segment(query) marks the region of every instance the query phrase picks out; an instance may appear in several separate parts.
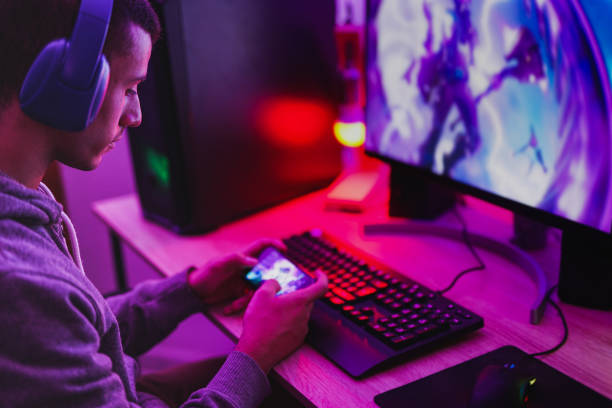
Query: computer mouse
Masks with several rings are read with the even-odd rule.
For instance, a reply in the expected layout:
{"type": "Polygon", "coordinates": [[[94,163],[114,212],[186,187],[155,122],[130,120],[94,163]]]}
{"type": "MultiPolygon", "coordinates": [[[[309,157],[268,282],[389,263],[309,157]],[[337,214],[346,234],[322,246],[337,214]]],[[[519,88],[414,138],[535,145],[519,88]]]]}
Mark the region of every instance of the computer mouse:
{"type": "Polygon", "coordinates": [[[529,375],[520,367],[516,364],[511,362],[504,364],[487,366],[479,373],[472,391],[469,408],[528,408],[528,395],[534,386],[536,379],[533,375],[529,375]]]}

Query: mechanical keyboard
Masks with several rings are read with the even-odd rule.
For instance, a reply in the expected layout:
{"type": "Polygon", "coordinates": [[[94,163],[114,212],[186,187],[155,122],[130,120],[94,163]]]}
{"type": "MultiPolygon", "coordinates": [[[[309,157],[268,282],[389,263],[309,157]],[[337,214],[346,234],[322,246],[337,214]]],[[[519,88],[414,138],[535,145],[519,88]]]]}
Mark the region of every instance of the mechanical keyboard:
{"type": "Polygon", "coordinates": [[[314,230],[283,239],[288,249],[287,257],[306,271],[320,269],[328,275],[330,289],[323,298],[316,302],[311,317],[307,342],[353,377],[362,377],[384,366],[398,362],[448,340],[455,339],[462,334],[483,327],[483,319],[476,314],[382,264],[358,249],[319,230],[314,230]]]}

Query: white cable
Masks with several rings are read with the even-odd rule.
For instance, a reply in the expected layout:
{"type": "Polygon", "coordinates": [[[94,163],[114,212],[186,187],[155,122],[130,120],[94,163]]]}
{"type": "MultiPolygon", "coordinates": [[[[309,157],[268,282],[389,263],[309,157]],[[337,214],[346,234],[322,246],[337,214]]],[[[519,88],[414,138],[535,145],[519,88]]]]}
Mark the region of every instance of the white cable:
{"type": "MultiPolygon", "coordinates": [[[[70,219],[66,213],[62,209],[61,214],[61,218],[67,229],[69,237],[69,243],[74,262],[79,269],[84,276],[85,274],[84,269],[82,263],[78,241],[75,229],[70,219]]],[[[53,199],[55,200],[54,196],[50,189],[42,182],[39,185],[42,190],[53,199]]]]}

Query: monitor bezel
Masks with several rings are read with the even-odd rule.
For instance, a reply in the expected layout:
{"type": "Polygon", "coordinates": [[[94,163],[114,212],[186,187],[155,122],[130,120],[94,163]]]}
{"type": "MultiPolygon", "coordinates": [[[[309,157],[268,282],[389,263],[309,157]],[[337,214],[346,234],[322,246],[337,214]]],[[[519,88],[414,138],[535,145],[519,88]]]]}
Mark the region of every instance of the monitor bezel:
{"type": "MultiPolygon", "coordinates": [[[[612,238],[612,221],[608,231],[606,231],[550,212],[539,208],[533,207],[474,186],[434,172],[412,164],[408,164],[368,149],[365,143],[364,150],[367,155],[394,166],[400,166],[413,172],[417,175],[424,178],[428,181],[438,183],[443,186],[453,189],[461,193],[470,195],[507,209],[513,212],[530,218],[550,226],[565,230],[598,232],[603,237],[612,238]]],[[[365,0],[366,16],[364,24],[364,74],[366,78],[368,74],[369,48],[368,28],[371,17],[371,0],[365,0]]],[[[365,83],[366,95],[365,118],[367,118],[369,86],[367,79],[365,83]]],[[[584,11],[580,8],[578,18],[584,19],[584,11]]],[[[368,138],[368,127],[366,123],[366,141],[368,138]]],[[[608,112],[612,107],[608,99],[608,112]]],[[[590,37],[594,38],[593,33],[589,31],[590,37]]],[[[596,55],[602,60],[602,55],[596,55]]],[[[576,6],[575,1],[571,4],[576,6]]],[[[609,124],[612,126],[612,119],[609,124]]]]}

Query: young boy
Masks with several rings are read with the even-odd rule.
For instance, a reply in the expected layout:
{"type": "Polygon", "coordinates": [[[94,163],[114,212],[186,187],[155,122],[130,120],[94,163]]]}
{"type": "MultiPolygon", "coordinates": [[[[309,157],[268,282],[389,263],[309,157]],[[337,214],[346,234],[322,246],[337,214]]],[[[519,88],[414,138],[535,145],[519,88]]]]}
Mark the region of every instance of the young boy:
{"type": "MultiPolygon", "coordinates": [[[[191,268],[168,279],[141,284],[128,293],[105,300],[84,274],[73,229],[68,219],[41,180],[48,166],[55,160],[82,170],[93,170],[129,127],[138,126],[142,120],[137,90],[138,84],[145,79],[152,46],[160,35],[159,21],[147,0],[115,0],[103,49],[110,69],[108,84],[103,83],[101,107],[91,122],[81,126],[71,123],[49,124],[43,111],[42,118],[29,111],[27,97],[31,89],[24,82],[37,56],[47,44],[59,38],[71,39],[80,6],[101,9],[113,2],[105,0],[8,0],[0,3],[0,51],[3,56],[0,66],[0,328],[0,399],[3,405],[14,407],[181,406],[188,407],[257,406],[270,390],[266,375],[272,367],[298,347],[304,339],[312,303],[327,290],[327,278],[321,274],[312,286],[277,298],[278,282],[268,281],[250,297],[243,297],[245,287],[240,275],[245,267],[254,266],[259,251],[270,245],[284,248],[279,241],[261,240],[243,252],[212,261],[199,268],[191,268]],[[168,335],[184,319],[207,305],[230,301],[229,312],[239,311],[248,303],[244,317],[243,333],[237,345],[211,380],[203,364],[181,372],[191,377],[174,378],[175,384],[159,381],[169,376],[143,380],[138,386],[138,366],[134,359],[168,335]],[[62,234],[62,225],[68,229],[72,255],[62,234]]],[[[66,102],[59,99],[48,110],[62,109],[66,102]]],[[[66,76],[81,66],[65,67],[66,76]]]]}

